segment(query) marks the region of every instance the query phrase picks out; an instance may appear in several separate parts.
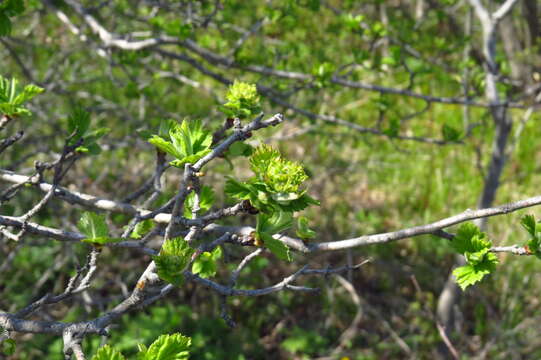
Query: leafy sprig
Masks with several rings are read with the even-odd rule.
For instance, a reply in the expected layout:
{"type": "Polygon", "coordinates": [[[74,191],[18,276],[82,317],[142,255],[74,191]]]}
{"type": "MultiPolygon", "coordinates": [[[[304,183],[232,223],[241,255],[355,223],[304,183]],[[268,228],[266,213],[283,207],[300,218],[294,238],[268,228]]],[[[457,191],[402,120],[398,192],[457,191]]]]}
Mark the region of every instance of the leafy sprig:
{"type": "Polygon", "coordinates": [[[301,165],[283,158],[278,151],[267,145],[262,145],[254,151],[250,158],[251,171],[256,175],[244,183],[231,178],[228,179],[225,186],[225,192],[231,197],[242,200],[249,200],[254,207],[262,211],[271,213],[275,211],[292,212],[303,210],[310,205],[319,205],[320,202],[310,197],[302,187],[303,183],[308,177],[301,165]]]}
{"type": "Polygon", "coordinates": [[[212,137],[209,131],[204,130],[200,121],[191,121],[185,120],[180,124],[173,122],[169,122],[169,128],[166,136],[153,135],[148,141],[162,151],[176,158],[170,164],[181,169],[187,163],[194,163],[211,151],[212,137]]]}
{"type": "MultiPolygon", "coordinates": [[[[44,89],[33,84],[27,85],[21,89],[18,84],[18,80],[14,78],[8,79],[0,76],[0,114],[6,115],[12,117],[14,116],[31,115],[31,112],[23,105],[37,95],[43,92],[44,89]]],[[[0,24],[1,22],[1,11],[0,13],[0,24]]]]}
{"type": "Polygon", "coordinates": [[[494,271],[498,261],[497,256],[489,251],[492,246],[492,242],[487,237],[486,233],[480,231],[478,227],[471,223],[466,223],[461,225],[451,243],[452,248],[465,256],[467,263],[466,265],[456,268],[453,273],[459,286],[464,290],[469,286],[482,280],[487,275],[494,271]]]}

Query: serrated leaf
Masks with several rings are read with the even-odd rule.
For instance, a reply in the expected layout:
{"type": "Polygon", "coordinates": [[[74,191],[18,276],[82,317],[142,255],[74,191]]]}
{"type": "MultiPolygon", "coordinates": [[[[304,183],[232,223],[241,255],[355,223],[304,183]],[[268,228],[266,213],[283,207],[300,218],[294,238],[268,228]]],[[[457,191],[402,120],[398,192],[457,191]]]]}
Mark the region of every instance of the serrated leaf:
{"type": "Polygon", "coordinates": [[[497,259],[495,255],[490,252],[482,263],[474,264],[468,264],[464,266],[457,268],[453,271],[453,275],[456,277],[456,281],[460,287],[464,290],[469,286],[474,284],[480,281],[487,275],[494,271],[495,267],[497,263],[497,259]]]}
{"type": "Polygon", "coordinates": [[[92,360],[125,360],[125,357],[118,351],[112,348],[108,345],[104,345],[103,347],[99,348],[97,352],[91,359],[92,360]]]}
{"type": "Polygon", "coordinates": [[[273,238],[270,234],[263,232],[257,232],[256,234],[263,242],[266,248],[267,248],[276,256],[280,259],[286,261],[290,261],[292,260],[289,249],[284,243],[279,240],[273,238]]]}
{"type": "Polygon", "coordinates": [[[185,240],[179,237],[180,238],[175,238],[166,240],[161,249],[159,255],[153,257],[157,267],[157,275],[163,280],[177,286],[182,285],[184,279],[183,272],[188,264],[194,251],[185,240]]]}
{"type": "Polygon", "coordinates": [[[148,348],[145,346],[140,346],[140,351],[137,355],[137,360],[187,360],[189,356],[189,352],[191,344],[191,338],[182,335],[178,333],[168,335],[162,335],[151,344],[148,348]]]}
{"type": "Polygon", "coordinates": [[[471,223],[464,223],[459,227],[455,236],[450,243],[452,248],[459,253],[463,254],[467,252],[473,253],[491,247],[491,242],[486,238],[486,234],[481,232],[478,227],[471,223]]]}
{"type": "Polygon", "coordinates": [[[201,277],[206,278],[212,277],[216,275],[217,267],[216,262],[222,256],[222,252],[220,247],[216,247],[211,254],[211,252],[203,252],[195,261],[192,266],[192,273],[197,274],[201,277]]]}
{"type": "Polygon", "coordinates": [[[308,239],[313,238],[316,236],[316,232],[309,228],[308,224],[308,220],[306,217],[300,216],[297,220],[297,226],[296,235],[301,238],[304,239],[308,239]]]}
{"type": "Polygon", "coordinates": [[[154,223],[151,219],[146,219],[136,224],[136,225],[130,236],[133,238],[138,239],[142,238],[145,235],[154,227],[154,223]]]}
{"type": "Polygon", "coordinates": [[[86,236],[86,240],[93,240],[97,239],[108,238],[108,228],[105,219],[104,215],[99,214],[91,212],[84,212],[79,221],[77,226],[80,231],[86,236]]]}
{"type": "Polygon", "coordinates": [[[244,200],[248,199],[253,189],[251,185],[238,181],[230,177],[229,176],[225,184],[224,191],[226,194],[234,198],[244,200]]]}

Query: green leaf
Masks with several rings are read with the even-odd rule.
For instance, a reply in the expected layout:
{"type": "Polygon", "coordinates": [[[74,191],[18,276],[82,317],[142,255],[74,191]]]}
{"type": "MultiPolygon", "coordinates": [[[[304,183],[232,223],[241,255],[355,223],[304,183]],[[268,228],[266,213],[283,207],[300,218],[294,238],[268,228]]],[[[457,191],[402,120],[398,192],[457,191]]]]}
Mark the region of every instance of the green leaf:
{"type": "Polygon", "coordinates": [[[11,339],[6,339],[1,342],[0,343],[0,354],[8,355],[9,356],[14,354],[16,349],[16,344],[15,340],[11,339]]]}
{"type": "Polygon", "coordinates": [[[451,242],[452,248],[459,253],[464,254],[468,252],[470,253],[474,253],[491,247],[491,242],[486,238],[486,234],[481,232],[478,227],[471,223],[463,223],[459,228],[455,236],[451,242]]]}
{"type": "MultiPolygon", "coordinates": [[[[199,203],[200,211],[204,213],[208,211],[212,206],[216,197],[212,188],[208,186],[202,186],[199,196],[199,203]]],[[[185,202],[184,209],[184,217],[188,218],[192,218],[192,210],[194,205],[195,199],[195,193],[191,192],[187,197],[185,202]]]]}
{"type": "Polygon", "coordinates": [[[290,261],[292,260],[289,249],[284,243],[279,240],[273,238],[270,234],[263,232],[257,232],[256,234],[263,242],[266,247],[276,256],[280,259],[286,261],[290,261]]]}
{"type": "Polygon", "coordinates": [[[99,348],[97,352],[91,359],[92,360],[125,360],[125,357],[118,351],[112,348],[108,345],[104,345],[103,347],[99,348]]]}
{"type": "Polygon", "coordinates": [[[153,135],[148,141],[160,149],[176,158],[176,159],[170,162],[171,165],[182,169],[185,163],[194,163],[211,151],[212,136],[209,132],[204,130],[200,121],[191,121],[185,120],[180,124],[173,122],[163,123],[169,127],[168,136],[168,141],[161,136],[153,135]]]}
{"type": "Polygon", "coordinates": [[[250,158],[251,169],[259,180],[267,184],[272,191],[276,193],[298,193],[299,187],[308,177],[300,164],[283,158],[278,151],[271,147],[264,144],[257,148],[250,158]]]}
{"type": "Polygon", "coordinates": [[[131,237],[136,239],[140,239],[141,238],[149,232],[154,226],[154,222],[150,219],[146,219],[136,224],[136,225],[134,229],[131,234],[131,237]]]}
{"type": "Polygon", "coordinates": [[[44,91],[44,89],[35,85],[31,84],[25,86],[22,92],[17,95],[12,102],[12,103],[16,105],[20,105],[30,100],[36,96],[44,91]]]}
{"type": "Polygon", "coordinates": [[[192,273],[197,274],[203,278],[207,278],[215,276],[217,269],[216,261],[222,256],[222,251],[220,247],[216,247],[212,253],[208,252],[204,252],[197,258],[192,266],[192,273]]]}
{"type": "Polygon", "coordinates": [[[248,199],[250,195],[253,191],[253,187],[250,185],[236,180],[230,177],[228,177],[224,188],[224,192],[228,195],[234,198],[244,200],[248,199]]]}
{"type": "Polygon", "coordinates": [[[179,237],[180,238],[175,238],[166,240],[161,249],[159,255],[153,257],[157,267],[157,275],[163,280],[177,286],[182,285],[184,279],[183,272],[188,264],[194,251],[185,240],[179,237]]]}
{"type": "Polygon", "coordinates": [[[163,139],[163,138],[157,135],[152,135],[152,137],[147,141],[149,142],[157,147],[164,152],[177,158],[182,157],[182,154],[176,150],[172,143],[163,139]]]}
{"type": "Polygon", "coordinates": [[[91,212],[84,212],[79,221],[77,226],[80,231],[86,236],[86,240],[93,240],[105,238],[108,238],[108,228],[105,219],[104,215],[99,214],[91,212]]]}
{"type": "Polygon", "coordinates": [[[469,286],[476,283],[480,281],[487,275],[494,271],[497,263],[497,259],[495,255],[489,252],[489,256],[484,262],[476,264],[468,264],[464,266],[456,268],[453,273],[459,286],[464,290],[469,286]]]}
{"type": "Polygon", "coordinates": [[[256,231],[260,232],[264,232],[272,235],[286,230],[293,225],[293,217],[292,213],[286,212],[281,212],[279,211],[274,213],[270,216],[264,213],[258,213],[257,220],[256,231]]]}
{"type": "MultiPolygon", "coordinates": [[[[32,115],[29,110],[22,106],[24,102],[29,100],[39,93],[43,92],[43,89],[34,85],[27,85],[21,92],[19,88],[17,79],[13,79],[9,80],[0,76],[0,112],[9,116],[26,115],[32,115]]],[[[0,21],[0,29],[1,27],[1,19],[0,21]]],[[[0,20],[1,18],[1,12],[0,14],[0,20]]]]}
{"type": "Polygon", "coordinates": [[[303,239],[307,239],[314,238],[316,235],[315,231],[309,228],[308,223],[308,219],[305,217],[301,216],[297,218],[297,226],[296,235],[301,238],[303,239]]]}
{"type": "Polygon", "coordinates": [[[178,333],[168,335],[162,335],[151,344],[148,348],[143,345],[139,345],[139,352],[137,355],[137,360],[187,360],[189,357],[189,352],[191,344],[191,338],[182,335],[178,333]]]}

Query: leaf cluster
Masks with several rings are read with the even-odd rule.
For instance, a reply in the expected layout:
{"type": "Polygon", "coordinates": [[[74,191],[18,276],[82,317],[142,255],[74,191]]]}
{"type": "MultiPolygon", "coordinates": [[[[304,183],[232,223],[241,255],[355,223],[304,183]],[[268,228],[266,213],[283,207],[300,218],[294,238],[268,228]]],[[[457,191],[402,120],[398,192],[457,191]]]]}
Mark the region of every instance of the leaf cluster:
{"type": "Polygon", "coordinates": [[[173,121],[168,122],[169,128],[165,136],[153,135],[148,141],[162,151],[176,158],[169,163],[176,168],[183,168],[184,164],[189,163],[194,163],[211,151],[212,140],[212,136],[209,131],[204,130],[200,121],[191,121],[185,120],[180,124],[173,121]]]}
{"type": "Polygon", "coordinates": [[[459,228],[456,235],[451,242],[451,247],[456,251],[465,256],[467,263],[466,265],[456,268],[453,273],[459,286],[464,290],[469,286],[482,280],[487,275],[494,271],[498,261],[497,256],[489,251],[492,246],[492,242],[487,237],[486,233],[480,231],[478,227],[471,223],[464,223],[459,228]]]}
{"type": "Polygon", "coordinates": [[[156,264],[158,276],[163,280],[176,286],[181,286],[184,280],[183,272],[188,264],[194,251],[183,238],[178,237],[171,239],[167,239],[164,243],[158,255],[153,257],[153,259],[156,264]]]}
{"type": "Polygon", "coordinates": [[[231,197],[242,200],[249,200],[254,207],[262,211],[267,212],[279,211],[288,212],[301,211],[311,204],[319,206],[319,201],[312,198],[302,188],[302,184],[308,177],[301,165],[283,158],[278,151],[267,145],[262,145],[254,151],[250,158],[251,171],[256,175],[245,182],[241,182],[231,178],[228,179],[225,186],[225,192],[231,197]]]}
{"type": "MultiPolygon", "coordinates": [[[[27,85],[21,90],[18,84],[18,80],[14,78],[10,80],[1,76],[0,77],[0,113],[9,116],[31,115],[31,113],[23,104],[44,91],[44,89],[33,84],[27,85]]],[[[1,28],[1,18],[2,16],[0,11],[0,30],[1,28]]],[[[0,7],[4,5],[0,3],[0,7]]]]}
{"type": "Polygon", "coordinates": [[[219,108],[219,109],[229,117],[242,119],[260,113],[261,110],[260,99],[255,85],[237,81],[235,81],[229,88],[226,96],[227,102],[219,108]]]}
{"type": "MultiPolygon", "coordinates": [[[[139,351],[137,354],[137,360],[187,360],[189,357],[189,351],[191,344],[191,338],[184,336],[179,333],[163,335],[159,337],[148,347],[142,344],[138,344],[139,351]]],[[[105,345],[98,350],[91,360],[125,360],[126,358],[118,351],[107,345],[105,345]]]]}

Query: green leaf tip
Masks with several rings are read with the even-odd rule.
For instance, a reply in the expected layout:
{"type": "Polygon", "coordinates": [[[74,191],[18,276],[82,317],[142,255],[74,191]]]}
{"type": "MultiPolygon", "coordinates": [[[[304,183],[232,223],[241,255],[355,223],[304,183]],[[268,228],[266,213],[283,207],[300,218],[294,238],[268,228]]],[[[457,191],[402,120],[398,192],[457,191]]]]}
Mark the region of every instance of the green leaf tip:
{"type": "Polygon", "coordinates": [[[177,237],[178,238],[169,239],[165,241],[160,251],[159,255],[152,257],[156,264],[158,276],[163,280],[176,286],[182,285],[184,279],[183,272],[188,264],[194,251],[184,239],[177,237]]]}

